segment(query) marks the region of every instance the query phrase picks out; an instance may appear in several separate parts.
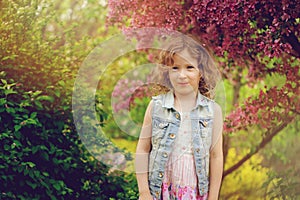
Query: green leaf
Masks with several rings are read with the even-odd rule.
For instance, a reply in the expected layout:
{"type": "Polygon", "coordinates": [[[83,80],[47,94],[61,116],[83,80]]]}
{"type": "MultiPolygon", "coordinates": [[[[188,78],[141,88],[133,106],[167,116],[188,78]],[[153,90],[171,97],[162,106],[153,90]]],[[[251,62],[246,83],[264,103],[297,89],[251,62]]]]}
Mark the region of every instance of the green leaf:
{"type": "Polygon", "coordinates": [[[23,172],[25,176],[29,173],[29,170],[24,170],[24,172],[23,172]]]}
{"type": "Polygon", "coordinates": [[[32,162],[27,162],[26,164],[30,166],[28,167],[32,167],[31,168],[36,166],[36,164],[32,162]]]}
{"type": "Polygon", "coordinates": [[[14,141],[11,145],[11,149],[15,149],[15,147],[18,147],[23,146],[21,144],[18,140],[14,140],[14,141]]]}
{"type": "Polygon", "coordinates": [[[4,105],[5,103],[6,105],[7,100],[4,98],[0,98],[0,106],[4,105]]]}
{"type": "Polygon", "coordinates": [[[34,172],[35,176],[39,178],[41,175],[40,171],[36,170],[34,172]]]}
{"type": "Polygon", "coordinates": [[[41,109],[39,110],[43,109],[43,106],[41,102],[39,101],[34,101],[35,105],[39,108],[37,109],[41,109]]]}
{"type": "Polygon", "coordinates": [[[31,112],[30,118],[36,118],[37,114],[37,112],[33,112],[32,114],[31,112]]]}
{"type": "Polygon", "coordinates": [[[49,176],[49,173],[47,172],[42,172],[43,175],[47,177],[49,176]]]}
{"type": "Polygon", "coordinates": [[[21,137],[21,133],[19,132],[15,132],[14,135],[16,139],[20,139],[21,137]]]}
{"type": "Polygon", "coordinates": [[[29,93],[32,93],[32,96],[32,97],[36,97],[42,93],[42,91],[38,91],[40,90],[33,92],[33,94],[32,91],[27,92],[29,93]]]}
{"type": "Polygon", "coordinates": [[[55,164],[59,164],[59,160],[57,158],[53,158],[52,160],[54,163],[55,164]]]}
{"type": "Polygon", "coordinates": [[[6,95],[13,94],[17,94],[17,92],[11,89],[8,89],[4,91],[5,96],[6,95]]]}
{"type": "Polygon", "coordinates": [[[65,86],[65,82],[62,80],[61,80],[57,83],[60,84],[58,85],[65,86]]]}
{"type": "Polygon", "coordinates": [[[40,184],[48,189],[46,190],[49,191],[49,189],[50,189],[48,184],[43,181],[41,181],[40,184]]]}
{"type": "Polygon", "coordinates": [[[7,85],[7,81],[5,79],[1,79],[1,82],[5,85],[7,85]]]}
{"type": "Polygon", "coordinates": [[[61,92],[59,90],[55,90],[54,93],[57,97],[60,97],[61,96],[61,92]]]}
{"type": "Polygon", "coordinates": [[[27,170],[25,171],[29,171],[29,176],[32,178],[34,178],[34,175],[33,170],[27,170]]]}
{"type": "Polygon", "coordinates": [[[5,150],[7,151],[11,149],[9,145],[5,144],[4,147],[5,150]]]}
{"type": "Polygon", "coordinates": [[[17,169],[18,172],[20,173],[25,169],[21,166],[19,166],[17,169]]]}
{"type": "Polygon", "coordinates": [[[20,125],[15,125],[14,128],[15,132],[18,132],[20,130],[22,126],[20,125]]]}
{"type": "Polygon", "coordinates": [[[7,133],[1,133],[0,135],[0,139],[6,138],[5,139],[9,138],[9,134],[7,133]]]}
{"type": "Polygon", "coordinates": [[[26,124],[29,124],[38,125],[38,120],[36,119],[32,119],[30,118],[26,120],[26,124]]]}
{"type": "Polygon", "coordinates": [[[35,189],[38,185],[36,183],[32,183],[32,182],[27,180],[25,181],[31,188],[35,189]]]}
{"type": "Polygon", "coordinates": [[[54,98],[51,96],[46,95],[43,95],[39,96],[35,99],[39,101],[43,100],[48,101],[52,103],[54,102],[54,98]]]}
{"type": "Polygon", "coordinates": [[[39,150],[39,146],[33,146],[32,149],[32,153],[34,154],[39,150]]]}
{"type": "Polygon", "coordinates": [[[60,184],[57,182],[54,184],[53,183],[53,187],[57,190],[60,190],[61,188],[60,184]]]}
{"type": "Polygon", "coordinates": [[[13,55],[6,56],[2,58],[2,61],[9,60],[15,60],[16,57],[18,57],[18,55],[12,54],[13,55]]]}
{"type": "Polygon", "coordinates": [[[45,160],[49,161],[49,156],[46,152],[42,152],[42,156],[46,159],[45,160]]]}
{"type": "Polygon", "coordinates": [[[7,112],[11,114],[15,114],[16,113],[16,109],[9,107],[6,109],[7,112]]]}

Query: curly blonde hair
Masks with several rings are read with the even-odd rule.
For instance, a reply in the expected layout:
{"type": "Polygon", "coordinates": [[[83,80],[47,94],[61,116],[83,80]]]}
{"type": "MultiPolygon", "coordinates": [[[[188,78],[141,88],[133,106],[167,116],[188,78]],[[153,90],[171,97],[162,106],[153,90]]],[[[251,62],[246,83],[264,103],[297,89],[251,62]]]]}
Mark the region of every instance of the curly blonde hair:
{"type": "Polygon", "coordinates": [[[161,92],[166,92],[166,88],[172,88],[168,73],[169,66],[172,66],[174,62],[174,58],[175,54],[179,54],[181,52],[185,49],[189,52],[191,56],[197,60],[198,66],[197,66],[201,74],[202,75],[200,79],[198,88],[200,93],[208,98],[213,99],[215,95],[215,88],[217,84],[221,77],[220,73],[215,65],[215,63],[211,56],[208,52],[200,43],[200,41],[193,36],[181,35],[175,37],[171,37],[169,41],[166,41],[166,47],[160,52],[158,60],[158,65],[156,69],[157,70],[154,74],[154,80],[161,84],[161,92]]]}

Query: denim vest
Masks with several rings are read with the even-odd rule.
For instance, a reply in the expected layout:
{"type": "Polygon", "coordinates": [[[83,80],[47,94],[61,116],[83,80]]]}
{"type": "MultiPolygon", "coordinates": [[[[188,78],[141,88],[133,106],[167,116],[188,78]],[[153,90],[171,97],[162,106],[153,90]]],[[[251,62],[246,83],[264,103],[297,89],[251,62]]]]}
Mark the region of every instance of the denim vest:
{"type": "MultiPolygon", "coordinates": [[[[165,167],[173,147],[173,143],[176,138],[180,124],[181,118],[181,114],[174,109],[174,97],[173,92],[167,92],[169,93],[153,97],[152,120],[152,146],[149,158],[149,171],[148,176],[150,192],[155,199],[161,199],[161,187],[164,176],[165,167]]],[[[198,187],[200,195],[204,195],[208,192],[209,182],[209,154],[212,138],[213,106],[214,102],[205,97],[198,92],[196,107],[190,112],[190,119],[191,119],[193,155],[195,162],[197,178],[198,178],[198,187]]]]}

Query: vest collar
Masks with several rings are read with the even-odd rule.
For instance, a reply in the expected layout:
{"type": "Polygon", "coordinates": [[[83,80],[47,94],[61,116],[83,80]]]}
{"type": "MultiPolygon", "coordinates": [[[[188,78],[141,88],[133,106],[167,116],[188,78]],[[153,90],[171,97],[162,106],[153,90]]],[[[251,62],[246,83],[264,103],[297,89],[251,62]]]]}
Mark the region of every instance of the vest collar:
{"type": "MultiPolygon", "coordinates": [[[[172,90],[170,91],[164,95],[164,97],[162,103],[162,107],[164,107],[170,109],[172,108],[175,109],[174,106],[174,94],[172,90]]],[[[196,107],[202,106],[206,106],[210,100],[209,98],[208,100],[208,98],[204,96],[198,91],[196,105],[196,107]]]]}

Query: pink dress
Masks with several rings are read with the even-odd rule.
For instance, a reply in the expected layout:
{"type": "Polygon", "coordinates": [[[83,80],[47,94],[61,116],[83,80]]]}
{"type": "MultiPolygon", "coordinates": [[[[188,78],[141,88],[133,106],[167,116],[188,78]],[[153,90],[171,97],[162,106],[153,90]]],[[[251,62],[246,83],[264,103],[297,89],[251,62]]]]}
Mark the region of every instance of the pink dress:
{"type": "Polygon", "coordinates": [[[165,175],[163,180],[162,189],[162,200],[206,200],[208,195],[200,196],[199,193],[197,183],[197,178],[194,161],[193,154],[192,140],[191,123],[189,113],[181,113],[182,119],[178,134],[176,139],[174,142],[173,150],[171,153],[165,169],[165,175]]]}

